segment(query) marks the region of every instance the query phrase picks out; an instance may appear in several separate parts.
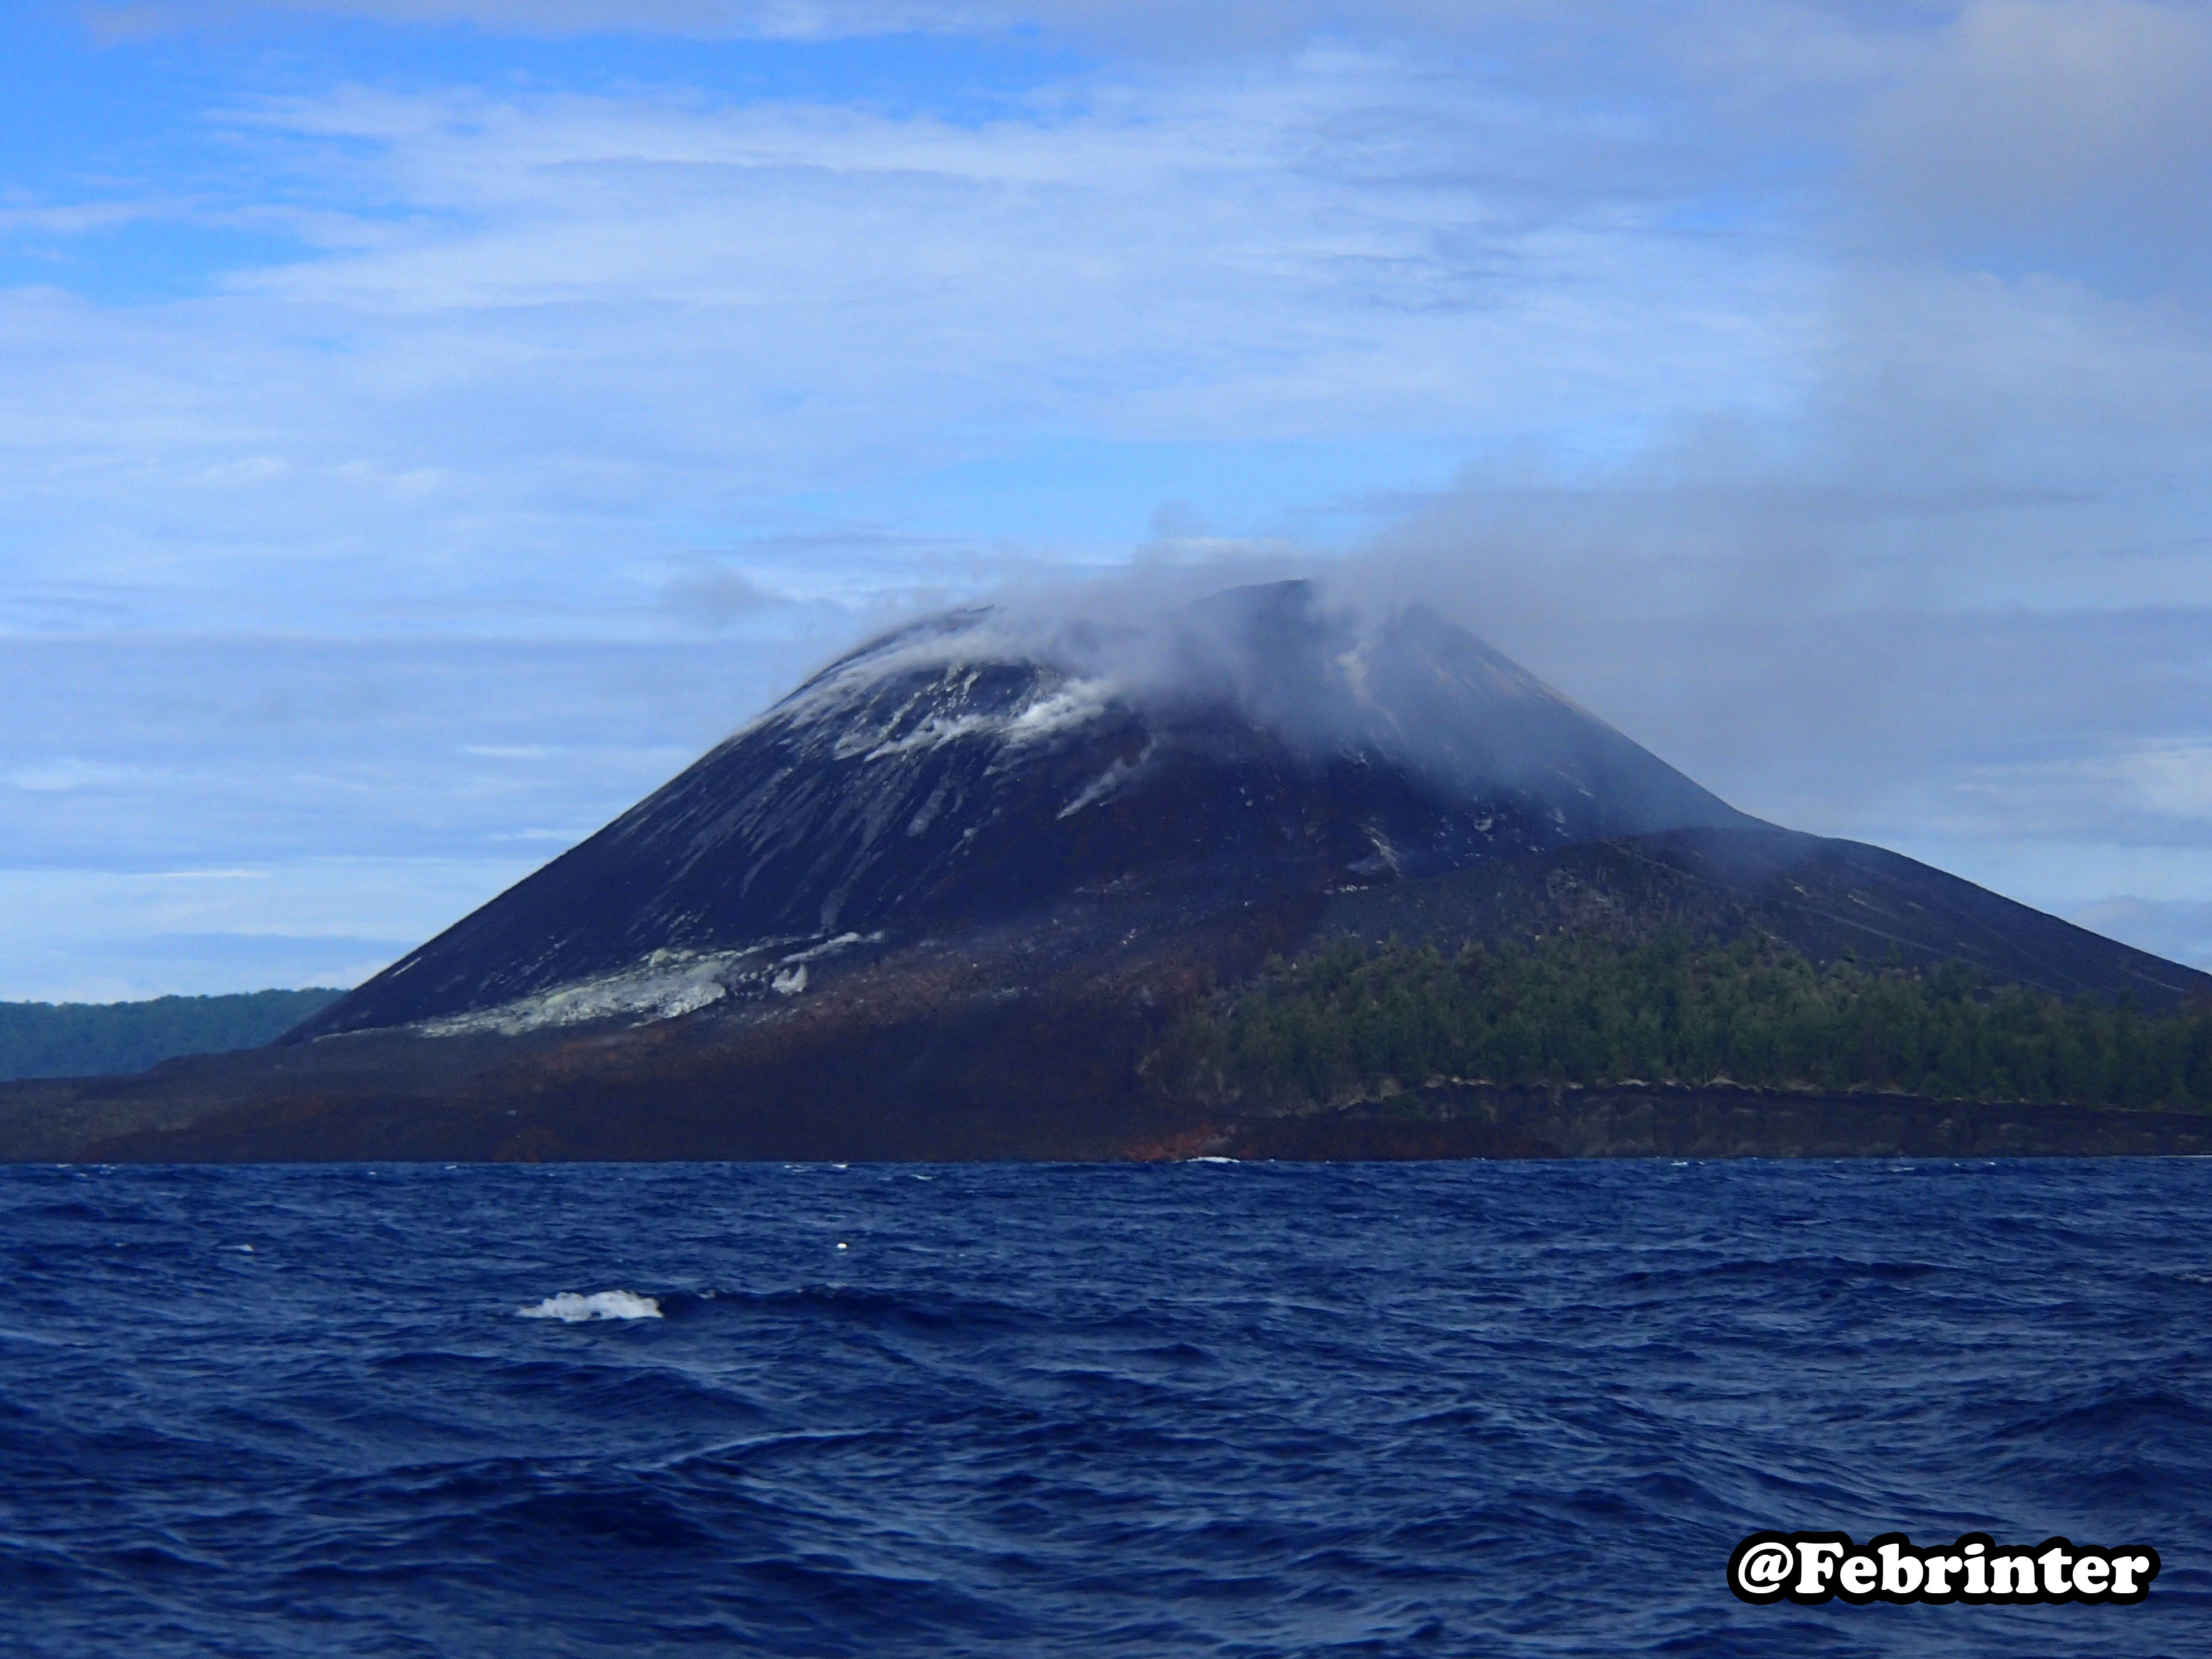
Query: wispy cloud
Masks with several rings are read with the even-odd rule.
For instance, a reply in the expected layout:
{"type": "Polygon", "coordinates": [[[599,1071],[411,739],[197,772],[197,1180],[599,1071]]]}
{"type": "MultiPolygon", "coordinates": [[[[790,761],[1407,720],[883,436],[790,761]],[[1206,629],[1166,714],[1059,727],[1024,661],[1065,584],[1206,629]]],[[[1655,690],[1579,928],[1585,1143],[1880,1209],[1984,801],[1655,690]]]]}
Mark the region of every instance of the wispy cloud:
{"type": "Polygon", "coordinates": [[[1936,856],[1966,873],[2184,934],[2182,860],[2201,856],[2212,634],[2212,34],[2202,6],[2115,0],[1553,7],[1531,4],[720,3],[708,0],[272,0],[231,6],[95,5],[108,27],[167,27],[159,52],[218,57],[237,40],[319,41],[318,18],[389,24],[381,66],[240,70],[182,115],[197,147],[189,178],[151,164],[0,198],[0,245],[33,249],[0,297],[0,628],[45,673],[1,762],[0,831],[17,862],[173,869],[329,855],[475,859],[612,811],[757,706],[841,638],[908,607],[1128,564],[1184,574],[1234,556],[1358,560],[1364,592],[1423,593],[1750,810],[1936,856]],[[833,42],[898,30],[1055,45],[1038,71],[986,89],[922,76],[894,98],[713,68],[744,39],[833,42]],[[245,232],[185,290],[118,304],[70,272],[171,248],[116,238],[245,232]],[[679,41],[635,78],[490,70],[502,52],[594,35],[679,41]]]}
{"type": "Polygon", "coordinates": [[[1589,159],[1534,165],[1561,148],[1624,149],[1609,120],[1528,107],[1470,80],[1387,57],[1320,52],[1285,66],[1188,70],[1062,89],[977,126],[818,105],[709,105],[683,96],[507,98],[351,88],[242,106],[229,119],[242,144],[343,146],[333,175],[377,204],[374,217],[320,203],[321,254],[237,273],[216,298],[125,313],[39,289],[0,296],[0,354],[15,395],[0,398],[0,444],[18,457],[0,492],[28,532],[34,577],[134,576],[178,615],[241,605],[272,625],[343,616],[376,626],[542,605],[561,628],[649,610],[641,562],[768,530],[793,499],[1016,449],[1045,434],[1106,441],[1285,442],[1429,429],[1484,436],[1530,428],[1639,434],[1692,409],[1784,402],[1809,301],[1804,263],[1741,204],[1723,231],[1668,222],[1709,180],[1605,177],[1589,159]],[[334,612],[323,575],[378,596],[334,612]]]}

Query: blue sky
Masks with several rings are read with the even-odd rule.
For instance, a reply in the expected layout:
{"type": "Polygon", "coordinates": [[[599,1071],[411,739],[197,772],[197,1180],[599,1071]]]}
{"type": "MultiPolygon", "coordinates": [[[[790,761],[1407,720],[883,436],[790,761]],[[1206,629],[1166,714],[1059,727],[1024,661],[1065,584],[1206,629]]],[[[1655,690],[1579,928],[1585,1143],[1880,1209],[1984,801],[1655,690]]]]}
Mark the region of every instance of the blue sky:
{"type": "Polygon", "coordinates": [[[30,2],[0,27],[0,997],[106,997],[358,979],[620,810],[854,635],[921,606],[1127,569],[1332,568],[1364,594],[1425,597],[1747,810],[1802,828],[1881,842],[2162,951],[2212,966],[2212,9],[2136,0],[1565,6],[1501,0],[1185,5],[1107,0],[243,0],[30,2]]]}

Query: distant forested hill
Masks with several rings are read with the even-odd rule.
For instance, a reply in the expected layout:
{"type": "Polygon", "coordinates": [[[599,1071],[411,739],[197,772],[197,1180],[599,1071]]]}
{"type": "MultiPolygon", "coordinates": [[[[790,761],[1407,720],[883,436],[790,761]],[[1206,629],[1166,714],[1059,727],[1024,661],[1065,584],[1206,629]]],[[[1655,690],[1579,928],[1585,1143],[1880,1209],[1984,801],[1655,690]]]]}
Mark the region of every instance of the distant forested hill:
{"type": "Polygon", "coordinates": [[[213,996],[167,996],[148,1000],[99,1005],[0,1002],[0,1079],[116,1074],[138,1072],[173,1056],[260,1047],[343,994],[337,988],[315,988],[213,996]]]}

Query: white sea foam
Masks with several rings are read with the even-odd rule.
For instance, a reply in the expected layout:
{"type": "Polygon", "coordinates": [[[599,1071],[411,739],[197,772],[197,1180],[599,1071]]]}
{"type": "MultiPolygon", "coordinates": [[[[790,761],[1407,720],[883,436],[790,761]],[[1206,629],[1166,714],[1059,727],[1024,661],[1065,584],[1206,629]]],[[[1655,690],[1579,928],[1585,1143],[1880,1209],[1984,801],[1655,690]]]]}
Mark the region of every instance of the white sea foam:
{"type": "Polygon", "coordinates": [[[580,1322],[598,1320],[659,1319],[663,1316],[657,1298],[617,1289],[585,1295],[569,1291],[552,1296],[535,1306],[517,1310],[518,1316],[580,1322]]]}

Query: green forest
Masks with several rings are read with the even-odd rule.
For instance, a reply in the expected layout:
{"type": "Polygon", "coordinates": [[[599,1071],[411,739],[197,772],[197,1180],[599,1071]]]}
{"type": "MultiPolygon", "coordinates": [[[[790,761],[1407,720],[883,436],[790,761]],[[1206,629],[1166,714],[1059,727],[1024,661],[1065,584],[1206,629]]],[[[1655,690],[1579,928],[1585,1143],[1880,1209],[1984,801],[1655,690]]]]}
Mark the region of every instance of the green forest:
{"type": "Polygon", "coordinates": [[[0,1079],[115,1074],[140,1071],[173,1056],[258,1047],[266,1043],[343,994],[339,990],[319,988],[211,996],[167,996],[146,1000],[105,1004],[0,1003],[0,1079]]]}
{"type": "Polygon", "coordinates": [[[1162,1081],[1185,1096],[1326,1105],[1442,1078],[1503,1084],[1680,1083],[1896,1091],[1934,1097],[2142,1107],[2212,1108],[2212,1009],[2199,1005],[2160,1016],[2087,997],[2069,1000],[2015,985],[1990,983],[1955,961],[1923,971],[1844,959],[1821,971],[1801,954],[1769,939],[1747,938],[1724,946],[1674,933],[1636,945],[1575,935],[1547,937],[1530,946],[1474,945],[1453,956],[1427,946],[1334,942],[1295,962],[1272,959],[1254,989],[1199,1006],[1171,1028],[1159,1056],[1162,1081]]]}

